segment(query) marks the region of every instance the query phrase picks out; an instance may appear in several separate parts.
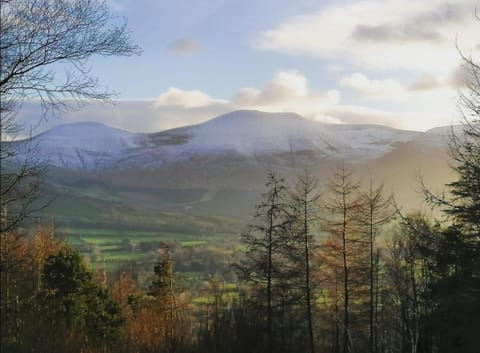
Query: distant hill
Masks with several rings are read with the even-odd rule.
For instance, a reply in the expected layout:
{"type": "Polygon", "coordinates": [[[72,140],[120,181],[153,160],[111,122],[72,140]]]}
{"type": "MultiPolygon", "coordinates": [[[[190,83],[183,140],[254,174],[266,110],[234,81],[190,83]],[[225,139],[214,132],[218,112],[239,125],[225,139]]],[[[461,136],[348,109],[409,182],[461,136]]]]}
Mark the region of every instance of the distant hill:
{"type": "Polygon", "coordinates": [[[421,133],[399,130],[377,125],[345,125],[327,124],[308,120],[296,114],[288,113],[265,113],[257,111],[236,111],[218,117],[201,124],[150,134],[139,134],[117,129],[93,122],[80,123],[58,126],[33,138],[34,144],[38,146],[40,160],[48,164],[73,169],[94,170],[139,168],[159,169],[166,165],[187,162],[191,160],[233,158],[261,160],[275,162],[281,165],[291,163],[292,159],[300,159],[305,156],[305,164],[310,164],[312,160],[327,160],[342,159],[348,161],[361,161],[376,158],[394,149],[398,144],[412,140],[421,133]]]}
{"type": "Polygon", "coordinates": [[[339,163],[349,164],[364,179],[370,173],[376,180],[385,180],[387,189],[396,193],[400,202],[411,208],[421,204],[421,196],[414,191],[419,188],[416,179],[423,172],[426,182],[439,191],[453,177],[448,167],[448,157],[446,151],[449,128],[438,128],[426,132],[406,131],[378,125],[329,124],[312,121],[291,113],[267,113],[256,111],[237,111],[214,118],[204,123],[150,134],[133,133],[96,123],[81,123],[58,126],[31,139],[38,150],[37,159],[50,166],[49,186],[53,193],[56,189],[73,197],[107,200],[131,207],[167,211],[246,217],[251,213],[252,205],[258,198],[263,187],[267,170],[276,170],[290,181],[307,167],[325,182],[339,163]]]}

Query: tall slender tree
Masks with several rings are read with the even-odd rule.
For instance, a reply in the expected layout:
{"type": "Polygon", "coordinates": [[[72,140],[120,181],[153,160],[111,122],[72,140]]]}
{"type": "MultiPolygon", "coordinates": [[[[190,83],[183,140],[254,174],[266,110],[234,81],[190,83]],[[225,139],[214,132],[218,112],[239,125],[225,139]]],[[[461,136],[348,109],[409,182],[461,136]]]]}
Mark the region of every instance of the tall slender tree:
{"type": "Polygon", "coordinates": [[[311,174],[307,169],[303,175],[298,176],[296,186],[291,194],[292,204],[292,213],[295,221],[294,228],[294,234],[298,248],[296,252],[299,265],[300,286],[306,303],[306,314],[308,326],[309,352],[315,353],[314,322],[313,314],[314,306],[314,297],[313,293],[315,285],[313,275],[315,266],[313,256],[315,249],[315,243],[313,231],[315,226],[319,219],[319,203],[321,195],[318,186],[318,179],[311,174]]]}
{"type": "Polygon", "coordinates": [[[332,252],[333,256],[340,259],[332,259],[325,265],[336,267],[332,273],[340,274],[342,283],[343,317],[342,323],[343,327],[343,353],[351,353],[353,348],[351,318],[351,310],[353,295],[362,282],[357,277],[364,271],[365,263],[364,255],[369,253],[364,248],[367,243],[363,240],[362,227],[359,219],[362,214],[363,204],[359,194],[360,184],[354,178],[352,173],[342,164],[335,172],[328,185],[329,198],[323,203],[324,213],[322,223],[323,230],[329,235],[331,244],[336,247],[336,251],[332,252]],[[358,286],[353,286],[354,281],[358,281],[358,286]]]}
{"type": "Polygon", "coordinates": [[[376,335],[377,325],[375,318],[377,309],[376,304],[376,299],[378,288],[378,282],[374,281],[377,275],[379,258],[376,243],[376,239],[379,232],[380,228],[390,222],[393,218],[395,214],[393,207],[392,198],[384,196],[384,184],[375,185],[371,175],[366,189],[360,192],[364,213],[360,220],[365,228],[367,235],[367,240],[369,248],[369,266],[368,270],[369,284],[369,347],[371,353],[377,353],[377,343],[375,339],[376,335]]]}
{"type": "Polygon", "coordinates": [[[391,342],[399,347],[400,351],[413,353],[430,351],[421,349],[420,340],[426,340],[425,320],[433,303],[429,301],[428,288],[433,278],[429,266],[429,260],[422,250],[429,246],[425,241],[432,233],[433,229],[431,225],[422,215],[416,214],[404,218],[394,231],[391,239],[388,243],[388,253],[386,257],[386,265],[388,280],[388,285],[391,291],[392,301],[395,314],[392,319],[396,321],[394,333],[396,338],[391,342]]]}
{"type": "Polygon", "coordinates": [[[236,265],[240,278],[249,284],[257,305],[261,306],[257,309],[265,312],[266,320],[266,344],[267,352],[271,353],[275,351],[274,311],[286,295],[284,283],[289,277],[285,274],[286,266],[286,258],[285,249],[288,242],[288,234],[291,222],[287,206],[287,190],[284,179],[278,177],[274,172],[269,172],[266,186],[267,190],[263,195],[263,199],[256,207],[255,218],[256,222],[249,227],[249,231],[242,235],[242,240],[247,248],[244,261],[236,265]]]}

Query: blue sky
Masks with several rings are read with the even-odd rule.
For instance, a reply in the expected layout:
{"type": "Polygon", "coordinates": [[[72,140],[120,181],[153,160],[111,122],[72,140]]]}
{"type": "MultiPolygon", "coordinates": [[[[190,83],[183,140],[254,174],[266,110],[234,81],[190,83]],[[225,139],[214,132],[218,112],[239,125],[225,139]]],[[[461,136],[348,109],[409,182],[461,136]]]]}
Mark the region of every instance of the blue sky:
{"type": "Polygon", "coordinates": [[[200,1],[191,0],[169,1],[147,0],[110,0],[110,6],[115,15],[127,17],[134,41],[143,48],[143,54],[137,58],[115,59],[97,59],[93,61],[95,71],[105,84],[121,91],[121,98],[149,98],[157,96],[172,86],[188,89],[199,89],[213,96],[228,99],[236,93],[239,88],[251,86],[258,87],[271,79],[277,71],[301,67],[313,75],[318,72],[319,58],[282,55],[273,52],[260,50],[253,47],[256,36],[262,31],[273,27],[294,16],[309,13],[319,8],[319,1],[309,0],[292,1],[278,0],[249,1],[245,0],[216,0],[200,1]]]}
{"type": "Polygon", "coordinates": [[[116,106],[89,105],[84,110],[65,114],[61,120],[50,120],[44,127],[72,121],[95,120],[134,131],[154,131],[201,122],[223,113],[237,109],[256,109],[275,112],[292,111],[314,120],[336,123],[377,123],[405,129],[425,130],[436,126],[456,123],[458,90],[462,89],[464,75],[456,45],[466,54],[478,57],[480,24],[473,16],[478,0],[326,0],[184,0],[170,1],[148,0],[107,0],[115,16],[125,16],[135,42],[143,48],[142,56],[125,58],[92,58],[91,64],[101,83],[120,93],[116,106]]]}

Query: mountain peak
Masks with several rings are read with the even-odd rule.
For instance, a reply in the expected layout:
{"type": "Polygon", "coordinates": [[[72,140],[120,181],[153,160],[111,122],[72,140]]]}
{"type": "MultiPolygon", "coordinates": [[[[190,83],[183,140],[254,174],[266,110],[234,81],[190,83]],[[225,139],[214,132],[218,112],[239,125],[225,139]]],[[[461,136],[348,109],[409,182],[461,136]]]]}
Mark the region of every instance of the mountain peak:
{"type": "Polygon", "coordinates": [[[284,163],[284,158],[289,164],[295,154],[306,163],[316,163],[321,160],[331,160],[338,159],[358,161],[376,158],[394,149],[397,144],[413,140],[420,133],[398,130],[376,125],[349,125],[327,124],[307,119],[295,113],[269,113],[252,110],[239,110],[222,115],[201,124],[183,127],[152,134],[143,134],[133,133],[94,122],[85,122],[59,126],[35,137],[42,159],[48,163],[69,168],[84,169],[128,168],[136,167],[156,169],[167,165],[197,160],[211,160],[239,158],[252,161],[265,160],[273,160],[277,163],[284,163]]]}
{"type": "Polygon", "coordinates": [[[264,112],[257,110],[237,110],[216,117],[206,122],[208,123],[212,122],[240,122],[257,121],[265,119],[283,119],[287,118],[292,119],[307,120],[299,114],[289,112],[283,113],[264,112]]]}
{"type": "Polygon", "coordinates": [[[101,169],[112,163],[117,157],[122,155],[126,151],[137,146],[137,141],[142,134],[138,134],[111,127],[101,123],[89,121],[90,122],[78,122],[56,126],[34,137],[34,142],[39,154],[44,162],[54,165],[77,169],[101,169]]]}
{"type": "Polygon", "coordinates": [[[128,131],[112,127],[99,122],[91,121],[83,121],[81,122],[76,122],[59,125],[52,128],[48,130],[37,136],[38,137],[46,135],[51,136],[66,136],[73,135],[72,137],[86,136],[85,137],[94,135],[99,134],[103,134],[107,132],[114,131],[125,133],[129,133],[128,131]]]}

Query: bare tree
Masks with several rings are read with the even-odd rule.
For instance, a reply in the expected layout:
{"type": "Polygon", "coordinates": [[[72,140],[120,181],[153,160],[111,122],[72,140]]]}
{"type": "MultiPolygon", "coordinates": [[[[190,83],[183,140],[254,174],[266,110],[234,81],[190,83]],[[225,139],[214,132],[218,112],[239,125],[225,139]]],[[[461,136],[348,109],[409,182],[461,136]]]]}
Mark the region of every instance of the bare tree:
{"type": "Polygon", "coordinates": [[[369,338],[370,352],[373,353],[377,352],[377,343],[375,339],[377,330],[377,324],[375,319],[377,307],[375,298],[378,291],[378,282],[375,281],[379,265],[378,250],[376,246],[376,239],[381,227],[388,223],[393,219],[395,212],[393,206],[392,197],[385,197],[383,189],[384,185],[383,183],[377,186],[374,182],[371,175],[366,191],[359,192],[363,201],[364,209],[365,214],[361,217],[361,221],[366,229],[368,235],[367,240],[369,247],[369,267],[368,271],[369,283],[369,338]]]}
{"type": "Polygon", "coordinates": [[[404,217],[388,243],[388,252],[386,260],[386,267],[389,285],[394,299],[393,301],[397,313],[393,319],[397,321],[396,329],[399,336],[396,339],[398,352],[405,352],[418,353],[421,339],[426,340],[427,331],[422,326],[422,320],[426,319],[434,305],[429,299],[428,291],[432,281],[432,275],[429,260],[423,252],[431,245],[425,240],[431,238],[432,227],[421,214],[415,214],[411,216],[404,217]]]}
{"type": "Polygon", "coordinates": [[[113,56],[139,54],[139,48],[131,43],[125,21],[118,26],[112,25],[116,19],[112,17],[105,2],[97,0],[18,0],[2,3],[0,32],[1,38],[1,67],[0,90],[2,97],[1,112],[7,112],[28,98],[40,98],[44,107],[55,105],[65,106],[65,99],[71,99],[80,102],[86,98],[103,100],[111,97],[113,93],[99,90],[98,79],[90,74],[91,69],[87,60],[94,55],[113,56]],[[52,66],[59,64],[66,64],[68,68],[64,73],[52,66]]]}
{"type": "Polygon", "coordinates": [[[279,178],[274,172],[269,172],[266,186],[267,190],[263,195],[261,202],[256,207],[255,219],[256,223],[251,225],[249,231],[242,235],[242,240],[247,248],[244,260],[239,264],[234,265],[238,272],[241,279],[250,284],[254,299],[260,310],[259,315],[265,312],[266,320],[266,351],[270,353],[276,351],[275,330],[278,324],[274,319],[277,309],[284,306],[287,289],[284,284],[290,277],[286,273],[287,258],[284,251],[289,241],[290,216],[288,212],[287,197],[287,189],[283,178],[279,178]]]}
{"type": "MultiPolygon", "coordinates": [[[[354,293],[360,289],[364,279],[360,279],[365,267],[364,258],[368,253],[365,248],[364,234],[362,234],[362,225],[359,218],[363,215],[363,201],[359,196],[360,184],[354,178],[351,172],[344,165],[336,170],[328,185],[329,198],[323,204],[324,212],[322,223],[323,230],[329,234],[330,251],[333,255],[332,259],[325,259],[325,265],[334,269],[335,276],[339,275],[341,278],[343,306],[343,353],[349,353],[353,351],[352,330],[352,307],[355,297],[354,293]]],[[[340,279],[335,277],[335,281],[340,279]]]]}
{"type": "Polygon", "coordinates": [[[308,322],[309,352],[315,353],[313,315],[314,299],[313,294],[314,282],[312,276],[314,266],[313,261],[313,253],[315,246],[312,229],[319,220],[319,204],[321,195],[318,190],[318,179],[312,175],[306,170],[303,175],[298,176],[294,190],[291,194],[293,212],[296,225],[295,230],[295,234],[299,243],[298,260],[300,264],[301,288],[305,298],[306,304],[306,314],[308,322]]]}
{"type": "MultiPolygon", "coordinates": [[[[43,112],[60,110],[78,106],[89,100],[98,100],[103,101],[112,97],[116,93],[100,88],[98,79],[92,75],[88,59],[95,55],[110,56],[127,56],[140,53],[139,47],[132,43],[124,20],[118,20],[111,15],[105,1],[97,0],[1,0],[0,43],[0,106],[1,122],[0,127],[1,147],[0,160],[2,167],[1,193],[2,231],[10,229],[18,224],[30,211],[34,200],[38,197],[42,176],[42,170],[33,157],[34,146],[30,144],[26,151],[19,151],[18,146],[10,141],[24,131],[24,127],[16,121],[16,114],[27,99],[39,99],[43,112]]],[[[43,114],[39,110],[39,118],[43,114]]]]}

